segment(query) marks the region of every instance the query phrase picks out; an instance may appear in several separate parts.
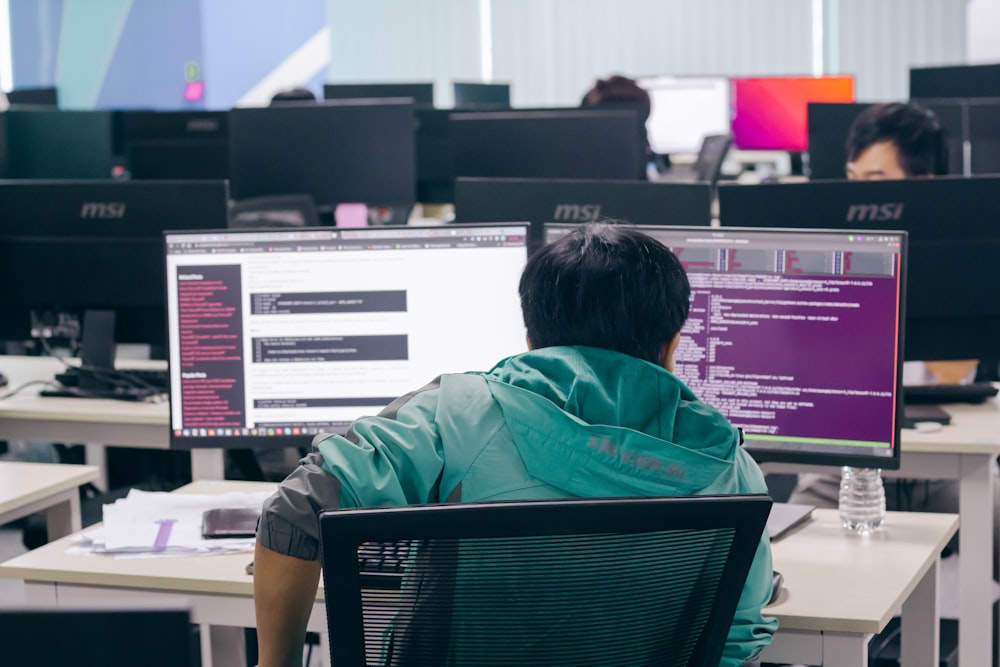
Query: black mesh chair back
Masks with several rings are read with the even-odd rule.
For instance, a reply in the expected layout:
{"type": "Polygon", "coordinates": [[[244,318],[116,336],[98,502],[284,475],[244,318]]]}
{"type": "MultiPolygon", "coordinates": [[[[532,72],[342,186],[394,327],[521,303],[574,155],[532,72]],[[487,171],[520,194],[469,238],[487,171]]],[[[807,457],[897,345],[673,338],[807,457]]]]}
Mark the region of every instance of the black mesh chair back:
{"type": "Polygon", "coordinates": [[[708,135],[704,137],[694,168],[697,180],[701,182],[707,182],[714,185],[719,179],[723,162],[732,144],[732,137],[728,135],[708,135]]]}
{"type": "Polygon", "coordinates": [[[337,510],[321,513],[324,579],[332,665],[338,667],[366,665],[484,667],[690,665],[717,665],[772,502],[767,496],[704,496],[657,498],[574,499],[337,510]],[[375,544],[408,542],[407,565],[398,587],[390,586],[360,556],[375,544]]]}

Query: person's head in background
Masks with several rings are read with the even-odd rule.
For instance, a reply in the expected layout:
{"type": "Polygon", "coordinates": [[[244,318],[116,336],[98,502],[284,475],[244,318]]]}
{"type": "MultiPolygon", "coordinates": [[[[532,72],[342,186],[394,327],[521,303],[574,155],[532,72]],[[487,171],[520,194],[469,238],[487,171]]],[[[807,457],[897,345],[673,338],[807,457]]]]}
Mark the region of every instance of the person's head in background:
{"type": "Polygon", "coordinates": [[[545,246],[531,256],[520,279],[519,292],[529,345],[533,349],[555,346],[586,346],[615,351],[645,360],[670,370],[680,331],[688,316],[690,288],[687,276],[677,257],[664,245],[639,231],[616,224],[590,223],[578,227],[568,234],[545,246]]]}
{"type": "Polygon", "coordinates": [[[847,159],[846,169],[848,178],[854,180],[903,179],[947,174],[948,156],[943,127],[934,113],[914,103],[890,103],[873,105],[861,112],[854,120],[849,131],[846,145],[847,159]]]}
{"type": "Polygon", "coordinates": [[[584,96],[580,104],[581,108],[596,108],[619,107],[637,109],[640,117],[640,134],[646,152],[645,163],[653,154],[648,139],[646,124],[651,111],[651,100],[648,92],[637,84],[635,80],[621,75],[612,75],[605,79],[599,79],[595,84],[584,96]]]}
{"type": "Polygon", "coordinates": [[[305,88],[298,87],[276,93],[272,98],[270,102],[271,106],[278,104],[301,102],[316,102],[316,97],[313,92],[305,88]]]}

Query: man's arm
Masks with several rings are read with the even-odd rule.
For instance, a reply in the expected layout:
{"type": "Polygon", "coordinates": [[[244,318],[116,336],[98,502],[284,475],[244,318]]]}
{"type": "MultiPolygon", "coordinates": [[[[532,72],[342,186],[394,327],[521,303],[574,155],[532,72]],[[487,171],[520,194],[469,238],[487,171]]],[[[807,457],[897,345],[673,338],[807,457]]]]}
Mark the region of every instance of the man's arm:
{"type": "Polygon", "coordinates": [[[317,594],[321,565],[318,560],[304,560],[275,552],[258,543],[255,550],[254,563],[254,595],[259,653],[259,667],[302,667],[302,651],[308,619],[317,594]]]}

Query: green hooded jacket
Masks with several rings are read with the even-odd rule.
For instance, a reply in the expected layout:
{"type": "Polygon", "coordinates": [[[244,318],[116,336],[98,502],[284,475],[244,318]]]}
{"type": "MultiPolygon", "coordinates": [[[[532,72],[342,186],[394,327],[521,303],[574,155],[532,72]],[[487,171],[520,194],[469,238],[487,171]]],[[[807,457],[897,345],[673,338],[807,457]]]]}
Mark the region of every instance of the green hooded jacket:
{"type": "MultiPolygon", "coordinates": [[[[333,507],[383,506],[440,502],[589,497],[767,493],[763,475],[754,461],[741,449],[739,432],[718,411],[703,403],[674,375],[653,364],[612,351],[582,347],[548,347],[505,359],[488,372],[445,375],[426,387],[395,401],[378,417],[357,420],[345,436],[325,436],[315,444],[319,452],[307,457],[266,504],[257,538],[273,551],[303,558],[318,558],[317,510],[333,507]]],[[[764,532],[729,632],[722,665],[735,666],[755,655],[770,642],[778,621],[760,614],[771,595],[772,569],[769,539],[764,532]]]]}

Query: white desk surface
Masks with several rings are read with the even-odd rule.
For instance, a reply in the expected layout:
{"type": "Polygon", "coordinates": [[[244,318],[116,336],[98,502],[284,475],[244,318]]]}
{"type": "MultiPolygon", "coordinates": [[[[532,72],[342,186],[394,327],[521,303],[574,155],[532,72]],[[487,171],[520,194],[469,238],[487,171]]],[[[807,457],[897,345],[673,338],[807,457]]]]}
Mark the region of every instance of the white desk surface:
{"type": "Polygon", "coordinates": [[[951,424],[944,426],[938,431],[921,433],[911,429],[902,429],[901,456],[905,458],[907,452],[945,453],[958,454],[1000,454],[1000,400],[995,396],[981,404],[948,404],[941,406],[952,418],[951,424]]]}
{"type": "MultiPolygon", "coordinates": [[[[38,396],[41,385],[28,388],[10,398],[0,401],[0,436],[10,439],[42,440],[46,439],[71,442],[98,442],[102,444],[166,449],[168,445],[168,403],[164,401],[154,403],[119,401],[103,399],[57,398],[38,396]],[[120,428],[106,428],[110,423],[120,428]]],[[[9,385],[1,391],[14,389],[30,381],[49,380],[65,366],[54,358],[2,355],[0,359],[0,368],[9,378],[9,385]]],[[[137,367],[165,368],[165,362],[134,362],[137,367]]]]}
{"type": "Polygon", "coordinates": [[[784,581],[778,600],[765,609],[765,614],[779,617],[780,629],[796,629],[878,634],[898,611],[921,578],[935,563],[943,547],[958,529],[958,515],[949,514],[887,512],[885,525],[867,537],[852,533],[841,528],[837,510],[816,509],[809,520],[772,544],[774,569],[782,573],[784,581]]]}
{"type": "MultiPolygon", "coordinates": [[[[246,574],[245,567],[254,558],[251,552],[237,554],[195,557],[145,558],[118,559],[104,555],[69,555],[65,553],[73,540],[69,536],[0,564],[0,578],[13,578],[34,581],[191,593],[209,593],[253,597],[252,576],[246,574]]],[[[217,494],[231,491],[254,492],[273,490],[277,485],[272,483],[225,481],[197,481],[180,488],[177,493],[217,494]]]]}
{"type": "Polygon", "coordinates": [[[94,466],[0,461],[0,517],[26,506],[68,490],[72,490],[97,478],[100,470],[94,466]]]}
{"type": "MultiPolygon", "coordinates": [[[[956,515],[888,512],[885,528],[866,539],[842,530],[835,510],[815,510],[813,518],[773,544],[774,567],[784,575],[783,589],[777,602],[764,612],[779,617],[782,629],[827,630],[873,634],[882,630],[924,573],[934,564],[942,547],[959,527],[956,515]]],[[[252,558],[252,553],[191,558],[117,559],[99,555],[66,555],[71,538],[65,538],[0,564],[0,577],[34,581],[192,593],[208,593],[252,597],[252,577],[245,573],[245,566],[252,558]]],[[[273,483],[200,481],[181,488],[182,493],[220,493],[230,491],[262,491],[275,488],[273,483]]],[[[318,602],[323,600],[322,586],[318,593],[318,602]]]]}

